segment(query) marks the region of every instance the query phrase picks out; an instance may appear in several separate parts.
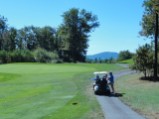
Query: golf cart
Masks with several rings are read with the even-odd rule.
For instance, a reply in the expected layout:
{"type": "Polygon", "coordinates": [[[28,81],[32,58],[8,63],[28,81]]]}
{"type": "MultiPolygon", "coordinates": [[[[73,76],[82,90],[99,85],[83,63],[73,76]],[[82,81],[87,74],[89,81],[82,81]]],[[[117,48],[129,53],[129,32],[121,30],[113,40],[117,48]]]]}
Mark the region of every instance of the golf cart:
{"type": "Polygon", "coordinates": [[[99,95],[110,95],[111,93],[110,92],[110,88],[108,80],[106,80],[105,76],[108,75],[108,72],[104,71],[99,71],[101,72],[95,72],[93,73],[95,76],[94,82],[95,81],[93,85],[94,94],[99,95]]]}

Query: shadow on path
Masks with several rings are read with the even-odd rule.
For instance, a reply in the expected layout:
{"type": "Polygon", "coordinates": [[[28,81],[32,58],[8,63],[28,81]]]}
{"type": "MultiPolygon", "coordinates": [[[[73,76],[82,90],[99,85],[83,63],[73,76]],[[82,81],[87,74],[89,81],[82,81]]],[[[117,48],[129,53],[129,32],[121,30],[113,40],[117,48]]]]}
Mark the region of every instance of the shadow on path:
{"type": "Polygon", "coordinates": [[[121,96],[125,95],[125,93],[116,93],[112,94],[109,94],[111,95],[105,94],[98,94],[98,96],[102,96],[115,97],[123,97],[121,96]]]}

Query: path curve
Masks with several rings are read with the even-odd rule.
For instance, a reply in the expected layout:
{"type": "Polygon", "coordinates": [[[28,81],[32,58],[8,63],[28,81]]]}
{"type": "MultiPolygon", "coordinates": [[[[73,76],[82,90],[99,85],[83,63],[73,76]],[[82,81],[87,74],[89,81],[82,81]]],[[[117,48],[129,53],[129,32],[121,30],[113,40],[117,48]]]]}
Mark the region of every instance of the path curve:
{"type": "MultiPolygon", "coordinates": [[[[146,119],[140,115],[136,112],[134,111],[129,107],[123,103],[116,97],[102,96],[98,96],[98,95],[96,96],[98,101],[101,106],[102,110],[104,114],[105,119],[146,119]]],[[[119,78],[120,77],[125,75],[134,73],[134,71],[128,70],[124,71],[116,72],[114,75],[115,79],[119,78]]]]}

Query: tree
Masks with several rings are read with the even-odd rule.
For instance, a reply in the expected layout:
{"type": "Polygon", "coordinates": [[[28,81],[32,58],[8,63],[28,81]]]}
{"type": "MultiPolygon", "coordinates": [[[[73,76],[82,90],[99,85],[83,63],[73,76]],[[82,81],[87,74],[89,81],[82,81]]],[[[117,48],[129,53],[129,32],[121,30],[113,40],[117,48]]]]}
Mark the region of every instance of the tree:
{"type": "Polygon", "coordinates": [[[16,42],[17,46],[17,49],[22,50],[24,49],[24,45],[23,41],[24,37],[24,31],[20,30],[17,30],[17,40],[16,38],[17,44],[16,42]]]}
{"type": "Polygon", "coordinates": [[[46,27],[40,28],[38,27],[34,28],[34,32],[35,32],[38,44],[38,47],[40,47],[47,50],[48,51],[55,51],[57,47],[56,44],[56,37],[55,39],[56,34],[56,30],[53,28],[49,26],[44,26],[46,27]]]}
{"type": "Polygon", "coordinates": [[[143,6],[145,9],[142,19],[141,26],[142,26],[142,30],[140,31],[140,35],[143,36],[147,37],[148,38],[154,38],[155,28],[155,24],[156,26],[155,21],[155,12],[158,11],[159,11],[159,7],[155,5],[159,3],[158,0],[144,0],[143,6]]]}
{"type": "Polygon", "coordinates": [[[27,26],[29,27],[25,27],[19,30],[18,33],[17,40],[18,38],[18,46],[20,49],[24,49],[33,50],[39,47],[40,48],[42,48],[48,51],[54,51],[56,49],[55,45],[56,47],[56,42],[55,33],[56,33],[55,29],[49,26],[46,26],[41,28],[32,26],[27,26]]]}
{"type": "Polygon", "coordinates": [[[144,36],[155,39],[154,42],[154,50],[155,48],[154,53],[155,56],[154,61],[154,78],[156,81],[157,77],[157,58],[158,60],[157,54],[158,50],[157,48],[158,42],[157,38],[158,40],[158,22],[159,6],[159,1],[157,0],[145,0],[143,5],[145,8],[145,10],[142,21],[142,31],[139,33],[143,36],[144,36]]]}
{"type": "Polygon", "coordinates": [[[120,51],[119,55],[118,60],[124,60],[131,59],[133,55],[132,53],[127,50],[123,51],[120,51]]]}
{"type": "Polygon", "coordinates": [[[37,42],[36,33],[35,35],[33,28],[34,30],[34,26],[26,26],[28,27],[21,28],[18,32],[18,37],[17,35],[18,41],[18,45],[20,49],[24,49],[33,50],[37,48],[37,42]]]}
{"type": "Polygon", "coordinates": [[[10,51],[12,51],[16,49],[16,42],[17,30],[14,28],[12,27],[10,28],[6,31],[5,31],[4,35],[3,39],[4,37],[3,44],[3,50],[10,51]]]}
{"type": "Polygon", "coordinates": [[[89,33],[95,28],[99,26],[99,24],[97,21],[97,17],[91,13],[86,11],[85,9],[81,10],[74,8],[71,9],[63,14],[63,24],[59,27],[57,37],[59,41],[60,39],[60,49],[59,49],[62,53],[63,57],[69,61],[74,61],[72,62],[81,61],[85,61],[86,51],[87,53],[88,43],[89,33]]]}
{"type": "Polygon", "coordinates": [[[24,27],[24,29],[23,29],[25,33],[25,35],[24,39],[26,43],[27,44],[25,44],[27,49],[29,50],[33,50],[37,48],[38,42],[37,44],[37,39],[36,35],[34,31],[34,26],[27,26],[29,27],[24,27]]]}
{"type": "Polygon", "coordinates": [[[0,16],[0,50],[4,49],[3,48],[3,43],[5,30],[7,30],[7,23],[6,25],[7,20],[4,16],[0,16]]]}
{"type": "Polygon", "coordinates": [[[133,60],[134,60],[134,64],[132,68],[136,70],[140,70],[138,71],[143,72],[145,77],[150,76],[152,76],[153,72],[153,49],[151,45],[147,44],[143,45],[145,46],[141,46],[137,49],[136,54],[133,60]]]}

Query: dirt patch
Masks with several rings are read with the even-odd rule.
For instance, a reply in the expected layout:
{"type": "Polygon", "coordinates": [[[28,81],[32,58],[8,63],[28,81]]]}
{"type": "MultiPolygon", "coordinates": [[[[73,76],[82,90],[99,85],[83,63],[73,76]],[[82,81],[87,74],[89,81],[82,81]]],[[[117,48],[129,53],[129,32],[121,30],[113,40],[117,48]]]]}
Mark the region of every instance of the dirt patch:
{"type": "Polygon", "coordinates": [[[146,117],[146,118],[151,119],[159,119],[159,112],[156,113],[146,114],[145,113],[146,117]]]}

